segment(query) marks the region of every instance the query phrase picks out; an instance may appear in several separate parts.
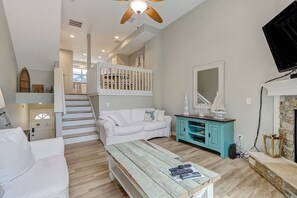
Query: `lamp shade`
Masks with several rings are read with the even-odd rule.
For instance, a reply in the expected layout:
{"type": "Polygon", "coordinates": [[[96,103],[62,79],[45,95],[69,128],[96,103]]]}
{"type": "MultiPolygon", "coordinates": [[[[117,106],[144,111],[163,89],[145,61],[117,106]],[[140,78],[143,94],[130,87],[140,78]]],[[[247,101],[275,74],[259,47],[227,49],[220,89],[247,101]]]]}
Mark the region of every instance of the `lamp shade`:
{"type": "Polygon", "coordinates": [[[0,89],[0,109],[5,107],[5,103],[4,99],[1,88],[0,89]]]}

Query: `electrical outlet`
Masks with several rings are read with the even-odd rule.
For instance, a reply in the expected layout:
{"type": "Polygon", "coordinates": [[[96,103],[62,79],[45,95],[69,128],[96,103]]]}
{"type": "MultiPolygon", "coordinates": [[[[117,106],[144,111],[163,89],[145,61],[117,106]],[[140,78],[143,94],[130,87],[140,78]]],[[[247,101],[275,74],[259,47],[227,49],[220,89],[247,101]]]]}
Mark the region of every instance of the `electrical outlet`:
{"type": "Polygon", "coordinates": [[[243,141],[243,135],[242,134],[238,134],[238,140],[243,141]]]}
{"type": "Polygon", "coordinates": [[[246,98],[246,103],[247,105],[251,105],[252,103],[252,99],[250,98],[246,98]]]}
{"type": "Polygon", "coordinates": [[[106,107],[110,107],[110,103],[108,101],[106,104],[106,107]]]}

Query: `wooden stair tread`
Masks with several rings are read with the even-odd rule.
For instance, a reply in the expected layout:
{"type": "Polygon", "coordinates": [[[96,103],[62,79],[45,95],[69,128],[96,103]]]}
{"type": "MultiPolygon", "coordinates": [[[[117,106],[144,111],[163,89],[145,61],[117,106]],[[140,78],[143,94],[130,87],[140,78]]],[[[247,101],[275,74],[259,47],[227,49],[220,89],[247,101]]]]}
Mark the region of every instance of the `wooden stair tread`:
{"type": "Polygon", "coordinates": [[[78,94],[68,93],[64,94],[67,95],[72,95],[70,96],[75,95],[80,95],[87,96],[87,94],[78,94]]]}
{"type": "Polygon", "coordinates": [[[92,117],[85,117],[81,118],[66,118],[62,119],[64,121],[62,122],[76,121],[90,120],[94,120],[94,118],[92,117]]]}
{"type": "Polygon", "coordinates": [[[87,99],[65,99],[65,101],[90,101],[87,99]]]}
{"type": "Polygon", "coordinates": [[[91,111],[67,111],[66,115],[67,114],[76,114],[89,113],[94,113],[91,111]]]}
{"type": "Polygon", "coordinates": [[[68,107],[90,107],[90,105],[66,105],[66,109],[68,107]]]}
{"type": "Polygon", "coordinates": [[[87,125],[81,125],[69,126],[65,126],[64,125],[63,130],[68,130],[82,128],[96,127],[96,125],[94,124],[85,124],[87,125]]]}
{"type": "Polygon", "coordinates": [[[71,135],[67,135],[63,136],[64,139],[68,139],[73,138],[81,137],[94,135],[98,135],[98,132],[94,131],[95,132],[88,132],[75,134],[71,135]]]}

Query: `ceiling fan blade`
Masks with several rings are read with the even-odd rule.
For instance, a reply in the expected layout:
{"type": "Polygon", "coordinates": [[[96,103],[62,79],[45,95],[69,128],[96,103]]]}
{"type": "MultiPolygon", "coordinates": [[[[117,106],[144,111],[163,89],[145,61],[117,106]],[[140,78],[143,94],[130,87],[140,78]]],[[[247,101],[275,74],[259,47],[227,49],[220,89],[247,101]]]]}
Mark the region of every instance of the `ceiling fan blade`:
{"type": "Polygon", "coordinates": [[[155,2],[160,2],[165,0],[150,0],[148,1],[155,2]]]}
{"type": "Polygon", "coordinates": [[[123,24],[125,23],[130,19],[134,12],[133,11],[130,7],[125,13],[122,18],[120,23],[123,24]]]}
{"type": "Polygon", "coordinates": [[[159,23],[162,23],[163,21],[163,20],[159,14],[158,15],[158,11],[157,13],[151,6],[148,6],[148,9],[145,11],[148,16],[151,17],[151,18],[159,23]]]}

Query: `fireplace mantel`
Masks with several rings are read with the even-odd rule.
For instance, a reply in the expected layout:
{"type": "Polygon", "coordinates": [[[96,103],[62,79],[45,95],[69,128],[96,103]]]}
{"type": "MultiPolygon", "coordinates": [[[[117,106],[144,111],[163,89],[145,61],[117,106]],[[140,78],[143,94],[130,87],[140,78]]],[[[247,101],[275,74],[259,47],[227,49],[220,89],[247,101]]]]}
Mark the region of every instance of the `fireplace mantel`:
{"type": "Polygon", "coordinates": [[[285,79],[287,80],[283,80],[271,82],[263,85],[264,88],[267,89],[268,93],[268,96],[273,96],[274,98],[274,133],[278,134],[280,123],[280,96],[290,96],[297,95],[297,79],[285,79]]]}
{"type": "Polygon", "coordinates": [[[284,96],[297,95],[297,79],[286,79],[288,80],[284,80],[272,82],[262,85],[267,89],[268,93],[268,96],[284,96]]]}

